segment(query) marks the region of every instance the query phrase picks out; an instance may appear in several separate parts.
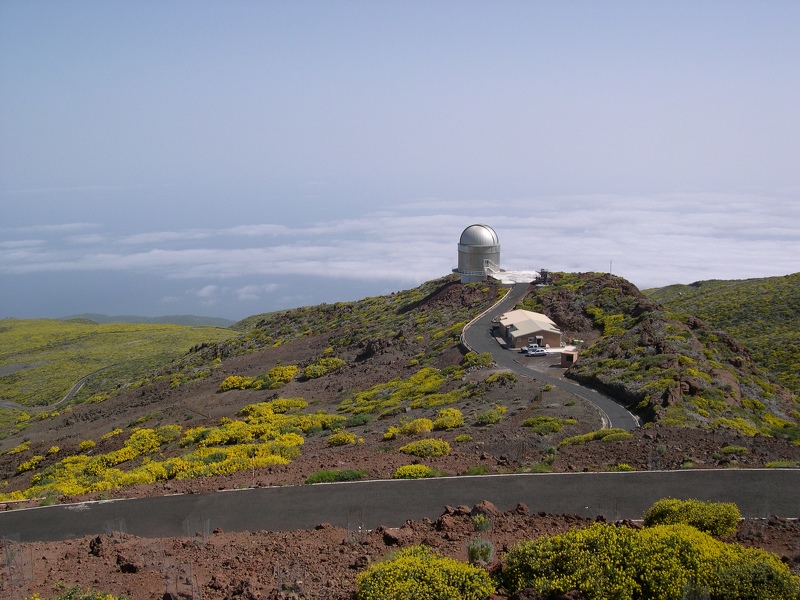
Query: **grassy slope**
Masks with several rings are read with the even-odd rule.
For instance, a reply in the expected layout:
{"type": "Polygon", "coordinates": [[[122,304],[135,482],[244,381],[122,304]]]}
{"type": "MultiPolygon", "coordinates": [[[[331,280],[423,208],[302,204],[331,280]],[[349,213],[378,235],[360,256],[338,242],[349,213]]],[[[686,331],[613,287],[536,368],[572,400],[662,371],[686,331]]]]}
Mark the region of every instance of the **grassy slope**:
{"type": "Polygon", "coordinates": [[[175,325],[115,324],[100,325],[44,319],[28,320],[7,319],[0,321],[0,399],[26,406],[46,406],[60,401],[77,381],[102,369],[106,369],[90,378],[77,397],[85,399],[95,393],[110,392],[120,382],[143,378],[148,372],[186,353],[191,347],[200,342],[221,342],[235,335],[232,330],[206,327],[184,327],[175,325]]]}
{"type": "Polygon", "coordinates": [[[756,279],[724,281],[714,280],[697,282],[690,285],[674,285],[645,292],[649,298],[660,302],[671,312],[696,316],[716,328],[725,330],[741,343],[745,345],[756,362],[775,376],[776,380],[796,395],[800,395],[800,272],[789,276],[756,279]]]}

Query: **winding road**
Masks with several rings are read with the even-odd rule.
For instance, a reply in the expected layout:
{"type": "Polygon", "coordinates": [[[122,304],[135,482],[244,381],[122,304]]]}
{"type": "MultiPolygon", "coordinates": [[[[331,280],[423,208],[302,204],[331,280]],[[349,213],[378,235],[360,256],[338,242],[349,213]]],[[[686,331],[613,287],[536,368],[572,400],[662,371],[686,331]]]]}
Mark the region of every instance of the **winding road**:
{"type": "Polygon", "coordinates": [[[620,428],[630,431],[639,426],[638,419],[616,401],[609,397],[558,376],[546,374],[526,366],[518,362],[518,353],[501,345],[499,340],[493,334],[493,329],[496,325],[492,320],[513,309],[516,304],[523,299],[529,287],[527,283],[518,283],[513,286],[503,299],[465,326],[462,336],[462,341],[467,348],[479,353],[490,352],[497,365],[523,376],[532,377],[561,388],[593,404],[599,411],[606,426],[620,428]]]}
{"type": "Polygon", "coordinates": [[[408,519],[438,518],[446,505],[472,505],[486,499],[505,512],[523,501],[531,513],[572,514],[593,518],[601,514],[609,520],[639,519],[656,500],[667,497],[735,502],[745,518],[758,518],[773,515],[800,518],[800,470],[761,469],[743,470],[728,469],[712,471],[691,470],[671,471],[494,475],[477,477],[456,477],[414,480],[389,480],[264,488],[63,505],[0,512],[0,536],[17,536],[21,542],[63,540],[120,531],[143,537],[194,537],[194,532],[219,528],[225,531],[284,531],[312,528],[324,522],[350,529],[373,529],[379,526],[398,527],[408,519]]]}

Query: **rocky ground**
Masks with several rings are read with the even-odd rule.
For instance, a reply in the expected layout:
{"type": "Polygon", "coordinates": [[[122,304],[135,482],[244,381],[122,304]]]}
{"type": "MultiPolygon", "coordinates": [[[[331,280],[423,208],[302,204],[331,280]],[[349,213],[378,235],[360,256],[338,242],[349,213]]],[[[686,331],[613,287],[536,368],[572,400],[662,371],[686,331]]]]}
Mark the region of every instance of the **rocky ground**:
{"type": "MultiPolygon", "coordinates": [[[[593,521],[578,516],[530,514],[524,504],[502,514],[488,502],[472,507],[445,507],[437,520],[410,521],[398,529],[380,527],[373,531],[350,531],[322,523],[309,531],[231,533],[218,530],[191,538],[145,539],[118,533],[55,543],[5,544],[20,559],[3,573],[3,597],[17,597],[37,593],[43,597],[53,597],[61,590],[72,587],[91,588],[136,599],[161,597],[221,599],[236,598],[257,599],[293,598],[354,599],[355,578],[367,565],[382,559],[398,548],[424,543],[442,554],[467,561],[467,542],[479,536],[492,542],[496,559],[486,567],[492,570],[500,567],[503,552],[519,541],[563,532],[572,528],[588,526],[593,521]],[[476,533],[471,516],[478,511],[492,516],[492,528],[486,532],[476,533]]],[[[774,518],[742,522],[738,532],[728,540],[773,551],[796,569],[800,568],[800,525],[795,521],[774,518]]],[[[637,527],[629,521],[618,525],[637,527]]]]}

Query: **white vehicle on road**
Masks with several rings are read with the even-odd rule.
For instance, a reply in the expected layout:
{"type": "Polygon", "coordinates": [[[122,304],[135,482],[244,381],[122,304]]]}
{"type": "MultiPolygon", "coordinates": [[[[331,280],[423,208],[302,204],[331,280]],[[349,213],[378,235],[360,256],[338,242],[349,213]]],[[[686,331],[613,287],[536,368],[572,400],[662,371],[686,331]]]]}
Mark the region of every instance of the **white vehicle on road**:
{"type": "Polygon", "coordinates": [[[520,352],[524,354],[525,353],[535,350],[540,349],[540,346],[537,344],[529,344],[531,345],[523,346],[520,348],[520,352]]]}
{"type": "Polygon", "coordinates": [[[532,348],[534,349],[530,349],[526,352],[526,356],[530,357],[535,356],[545,356],[549,353],[543,348],[532,348]]]}

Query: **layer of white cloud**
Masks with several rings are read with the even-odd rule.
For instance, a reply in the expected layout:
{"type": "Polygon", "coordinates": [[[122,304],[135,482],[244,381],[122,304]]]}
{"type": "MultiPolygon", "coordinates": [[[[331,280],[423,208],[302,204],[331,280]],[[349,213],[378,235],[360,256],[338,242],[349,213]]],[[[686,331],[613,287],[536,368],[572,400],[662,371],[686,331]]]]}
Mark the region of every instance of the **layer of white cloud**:
{"type": "Polygon", "coordinates": [[[647,196],[582,196],[483,201],[468,204],[466,212],[460,202],[440,200],[399,206],[393,211],[295,227],[265,223],[216,229],[130,232],[118,237],[102,230],[75,236],[75,230],[98,227],[90,224],[22,228],[12,232],[21,238],[0,241],[0,272],[5,276],[67,272],[109,272],[145,274],[168,280],[193,280],[206,282],[192,293],[210,307],[223,297],[242,302],[260,301],[277,290],[275,279],[284,276],[337,280],[416,283],[447,274],[457,263],[457,243],[462,229],[476,221],[491,225],[501,238],[501,266],[510,269],[542,269],[577,271],[613,271],[643,288],[704,279],[743,278],[788,274],[800,270],[800,203],[796,194],[724,194],[696,193],[647,196]],[[32,240],[24,236],[35,229],[43,239],[32,240]],[[222,282],[231,280],[241,282],[223,289],[222,282]]]}

